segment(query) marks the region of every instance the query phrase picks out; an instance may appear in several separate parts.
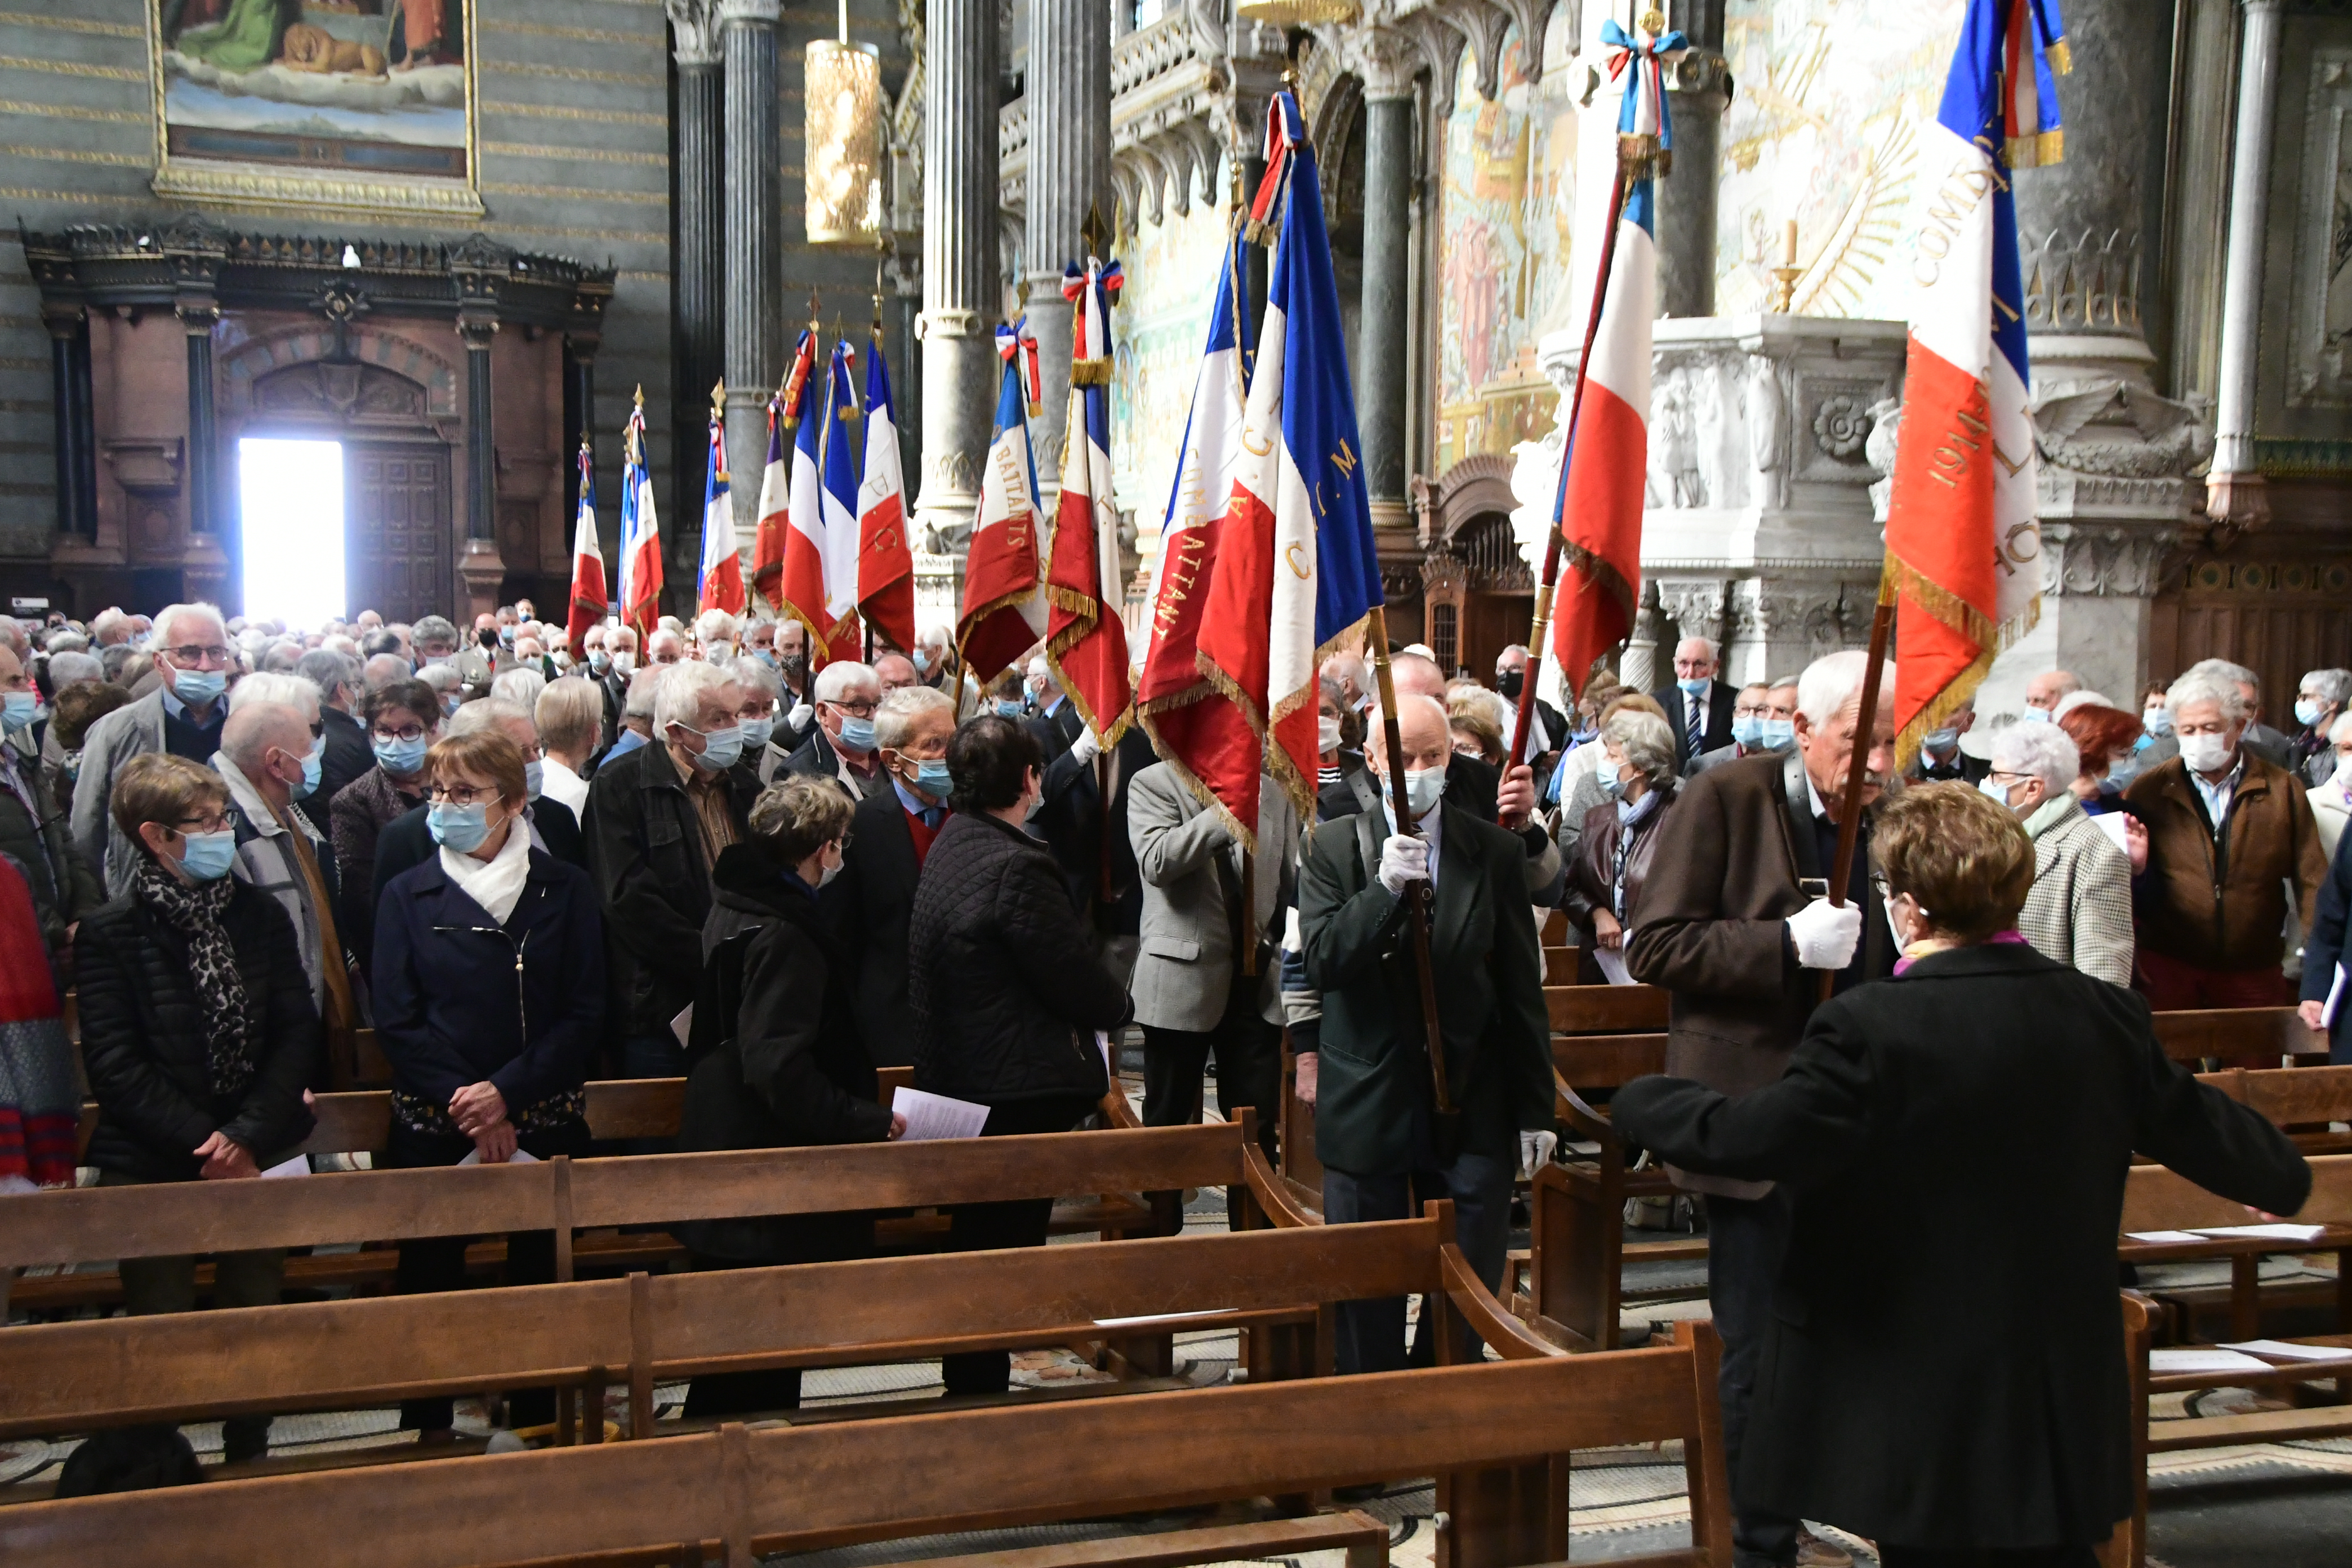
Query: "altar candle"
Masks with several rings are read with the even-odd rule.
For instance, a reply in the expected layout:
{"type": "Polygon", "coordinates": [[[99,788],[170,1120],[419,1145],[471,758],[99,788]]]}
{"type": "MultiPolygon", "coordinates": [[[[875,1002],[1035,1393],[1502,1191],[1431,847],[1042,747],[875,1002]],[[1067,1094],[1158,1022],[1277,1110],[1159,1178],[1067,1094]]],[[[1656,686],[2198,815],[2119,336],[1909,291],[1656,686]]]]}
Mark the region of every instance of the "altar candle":
{"type": "Polygon", "coordinates": [[[1784,231],[1784,265],[1793,267],[1797,265],[1798,247],[1798,223],[1793,217],[1786,221],[1784,231]]]}

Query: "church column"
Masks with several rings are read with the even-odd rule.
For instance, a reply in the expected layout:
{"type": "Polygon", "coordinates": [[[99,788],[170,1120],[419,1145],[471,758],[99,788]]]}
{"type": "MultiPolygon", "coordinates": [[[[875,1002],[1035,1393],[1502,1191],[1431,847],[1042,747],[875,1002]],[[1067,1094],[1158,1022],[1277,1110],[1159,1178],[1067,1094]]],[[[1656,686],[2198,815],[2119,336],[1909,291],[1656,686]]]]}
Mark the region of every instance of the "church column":
{"type": "Polygon", "coordinates": [[[2191,471],[2210,451],[2210,434],[2198,409],[2161,399],[2152,383],[2156,358],[2144,335],[2141,287],[2158,276],[2170,57],[2169,31],[2148,26],[2139,0],[2079,0],[2065,10],[2071,54],[2086,67],[2057,79],[2065,127],[2063,162],[2013,172],[2038,448],[2040,539],[2006,543],[2002,570],[2040,574],[2039,626],[1997,662],[1977,703],[1987,717],[2022,707],[2022,683],[2032,672],[2060,667],[2120,700],[2138,690],[2148,676],[2151,606],[2166,556],[2190,519],[2191,471]]]}
{"type": "Polygon", "coordinates": [[[79,539],[94,542],[97,535],[94,421],[92,403],[89,341],[87,310],[79,304],[53,306],[44,302],[43,318],[51,335],[58,531],[79,539]]]}
{"type": "Polygon", "coordinates": [[[717,0],[666,0],[672,30],[677,91],[674,128],[676,249],[673,257],[674,324],[672,416],[673,495],[696,497],[696,508],[671,512],[681,519],[698,515],[702,479],[681,457],[702,450],[709,388],[725,374],[724,226],[725,176],[722,117],[723,31],[717,0]]]}
{"type": "Polygon", "coordinates": [[[217,602],[240,597],[240,574],[235,571],[237,540],[223,535],[234,510],[223,505],[215,407],[213,339],[220,316],[217,301],[208,291],[199,294],[183,291],[174,310],[184,329],[186,348],[188,442],[187,447],[188,539],[184,558],[185,593],[217,602]]]}
{"type": "MultiPolygon", "coordinates": [[[[756,533],[760,473],[764,469],[766,441],[764,407],[781,374],[784,351],[782,287],[782,145],[778,73],[779,0],[719,0],[718,9],[724,25],[725,367],[728,462],[730,474],[743,476],[730,489],[739,541],[747,545],[756,533]]],[[[682,388],[681,403],[689,405],[709,395],[704,386],[682,388]]],[[[678,442],[673,460],[683,464],[700,445],[678,442]]]]}
{"type": "Polygon", "coordinates": [[[1400,528],[1412,525],[1406,501],[1409,462],[1406,430],[1412,210],[1415,172],[1414,79],[1419,56],[1402,38],[1370,31],[1352,48],[1350,63],[1363,83],[1365,159],[1361,289],[1356,393],[1365,480],[1374,525],[1400,528]]]}
{"type": "Polygon", "coordinates": [[[499,326],[494,299],[482,297],[461,277],[461,289],[470,296],[460,304],[457,328],[467,355],[467,471],[464,542],[457,564],[468,603],[459,605],[461,631],[473,616],[496,607],[505,572],[497,537],[496,456],[491,349],[499,326]]]}
{"type": "Polygon", "coordinates": [[[2241,0],[2245,15],[2242,50],[2224,270],[2215,449],[2206,482],[2206,511],[2231,531],[2258,527],[2269,519],[2269,507],[2254,449],[2258,341],[2271,157],[2284,0],[2241,0]]]}
{"type": "Polygon", "coordinates": [[[1706,317],[1714,315],[1721,128],[1733,89],[1723,49],[1725,0],[1675,0],[1669,8],[1670,26],[1684,32],[1692,47],[1667,70],[1666,87],[1674,144],[1672,172],[1656,182],[1657,309],[1661,317],[1706,317]]]}
{"type": "Polygon", "coordinates": [[[953,623],[960,595],[961,564],[977,502],[978,478],[986,454],[999,373],[992,335],[1003,296],[998,240],[999,207],[997,109],[1000,42],[994,0],[930,0],[925,29],[925,89],[920,343],[920,463],[916,511],[919,624],[953,623]]]}
{"type": "Polygon", "coordinates": [[[1087,254],[1081,232],[1090,209],[1098,210],[1107,229],[1116,211],[1111,184],[1110,16],[1105,0],[1031,0],[1027,86],[1031,130],[1024,247],[1029,291],[1026,313],[1040,347],[1045,414],[1032,430],[1041,490],[1049,496],[1058,489],[1072,345],[1071,307],[1061,295],[1063,267],[1087,254]]]}

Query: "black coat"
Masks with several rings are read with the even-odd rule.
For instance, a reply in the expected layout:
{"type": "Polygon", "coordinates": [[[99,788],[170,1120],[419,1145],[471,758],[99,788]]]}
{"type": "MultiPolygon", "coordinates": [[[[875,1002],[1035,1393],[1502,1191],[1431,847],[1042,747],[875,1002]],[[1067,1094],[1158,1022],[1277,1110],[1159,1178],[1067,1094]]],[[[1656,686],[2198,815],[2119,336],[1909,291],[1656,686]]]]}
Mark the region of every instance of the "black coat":
{"type": "Polygon", "coordinates": [[[1922,958],[1903,978],[1860,986],[1819,1007],[1782,1079],[1736,1100],[1687,1080],[1645,1078],[1617,1091],[1614,1118],[1622,1133],[1684,1168],[1786,1183],[1793,1191],[1793,1224],[1762,1349],[1738,1489],[1746,1505],[1831,1523],[1886,1543],[2003,1550],[2095,1543],[2133,1509],[2132,1450],[2116,1284],[2116,1245],[2126,1169],[2136,1150],[2221,1194],[2283,1215],[2296,1211],[2311,1186],[2303,1158],[2265,1119],[2198,1082],[2162,1052],[2141,997],[2051,961],[2021,944],[1958,949],[1922,958]]]}
{"type": "Polygon", "coordinates": [[[335,794],[378,765],[363,721],[339,709],[321,705],[320,715],[325,742],[320,785],[303,804],[314,823],[331,837],[329,808],[335,794]]]}
{"type": "MultiPolygon", "coordinates": [[[[2332,989],[2337,967],[2347,962],[2347,918],[2352,915],[2352,832],[2340,836],[2327,879],[2320,884],[2313,925],[2306,933],[2299,995],[2302,1000],[2326,1002],[2332,989]]],[[[2331,1029],[2330,1059],[2331,1065],[2352,1065],[2352,997],[2340,998],[2331,1029]]]]}
{"type": "MultiPolygon", "coordinates": [[[[1730,744],[1737,689],[1719,679],[1712,679],[1705,695],[1706,708],[1699,754],[1730,744]]],[[[1677,773],[1685,773],[1694,754],[1688,746],[1689,700],[1678,684],[1671,683],[1651,694],[1663,709],[1675,735],[1677,773]]]]}
{"type": "MultiPolygon", "coordinates": [[[[1501,770],[1479,758],[1454,752],[1448,760],[1444,797],[1447,804],[1490,824],[1496,822],[1501,770]]],[[[1363,809],[1349,780],[1343,778],[1340,785],[1318,793],[1318,821],[1328,821],[1363,809]]],[[[1385,781],[1373,773],[1363,753],[1341,752],[1342,773],[1352,770],[1362,774],[1371,792],[1371,803],[1376,805],[1382,800],[1385,781]]]]}
{"type": "Polygon", "coordinates": [[[954,812],[944,824],[923,867],[910,918],[908,961],[917,1084],[927,1090],[991,1106],[1064,1099],[1094,1100],[1108,1091],[1106,1065],[1093,1032],[1120,1026],[1132,1011],[1126,989],[1096,956],[1092,939],[1071,906],[1053,858],[1043,844],[993,816],[954,812]]]}
{"type": "Polygon", "coordinates": [[[211,1095],[204,1014],[190,975],[187,940],[133,894],[108,903],[82,919],[74,944],[84,1068],[101,1114],[86,1158],[97,1168],[151,1181],[195,1180],[202,1165],[191,1152],[218,1130],[247,1148],[265,1166],[310,1134],[315,1121],[301,1098],[321,1056],[321,1026],[289,917],[270,896],[239,881],[222,916],[259,1031],[255,1077],[242,1095],[230,1101],[211,1095]]]}
{"type": "MultiPolygon", "coordinates": [[[[697,994],[678,1147],[684,1152],[878,1142],[889,1136],[890,1113],[876,1102],[877,1075],[860,1037],[853,1004],[849,948],[829,928],[809,888],[751,845],[725,850],[713,874],[720,900],[710,922],[731,931],[713,946],[697,994]]],[[[698,1253],[747,1262],[778,1263],[855,1255],[866,1215],[742,1218],[690,1225],[684,1239],[698,1253]]]]}
{"type": "Polygon", "coordinates": [[[1333,784],[1318,786],[1317,822],[1327,822],[1379,806],[1381,799],[1381,784],[1371,777],[1365,757],[1359,752],[1342,750],[1338,755],[1340,778],[1333,784]]]}
{"type": "MultiPolygon", "coordinates": [[[[1093,912],[1101,897],[1099,850],[1103,823],[1097,761],[1081,759],[1066,745],[1058,756],[1048,751],[1040,808],[1029,826],[1045,842],[1062,873],[1074,909],[1093,912]]],[[[1114,793],[1110,813],[1111,895],[1107,910],[1096,919],[1097,929],[1108,934],[1135,936],[1139,932],[1142,909],[1142,889],[1129,828],[1127,780],[1158,762],[1158,753],[1141,726],[1132,726],[1113,749],[1114,793]]],[[[1055,718],[1076,711],[1066,701],[1055,718]]],[[[1032,721],[1050,727],[1053,720],[1032,721]]]]}
{"type": "Polygon", "coordinates": [[[581,1088],[603,1030],[605,995],[602,922],[592,882],[582,869],[533,848],[525,887],[502,927],[449,878],[436,853],[383,885],[375,934],[374,995],[377,1038],[399,1088],[436,1107],[446,1107],[458,1089],[487,1079],[498,1088],[511,1118],[548,1099],[581,1088]]]}
{"type": "MultiPolygon", "coordinates": [[[[383,892],[397,877],[415,866],[436,858],[436,847],[429,833],[427,807],[418,806],[383,827],[378,837],[372,884],[380,905],[383,892]]],[[[589,868],[580,827],[570,808],[560,802],[543,798],[529,805],[530,821],[538,830],[548,855],[586,872],[589,868]]]]}
{"type": "Polygon", "coordinates": [[[908,993],[908,927],[920,870],[906,811],[894,788],[861,802],[853,818],[852,839],[841,871],[819,896],[820,906],[847,943],[853,977],[847,984],[859,1032],[875,1066],[904,1066],[913,1061],[914,1022],[908,993]]]}
{"type": "MultiPolygon", "coordinates": [[[[654,742],[602,765],[592,781],[583,830],[589,859],[606,916],[608,965],[615,999],[614,1026],[626,1037],[667,1037],[672,1018],[692,1000],[701,967],[701,932],[711,905],[710,883],[701,847],[701,826],[666,744],[654,742]]],[[[740,762],[727,774],[737,833],[744,835],[746,813],[761,790],[754,762],[740,762]]]]}

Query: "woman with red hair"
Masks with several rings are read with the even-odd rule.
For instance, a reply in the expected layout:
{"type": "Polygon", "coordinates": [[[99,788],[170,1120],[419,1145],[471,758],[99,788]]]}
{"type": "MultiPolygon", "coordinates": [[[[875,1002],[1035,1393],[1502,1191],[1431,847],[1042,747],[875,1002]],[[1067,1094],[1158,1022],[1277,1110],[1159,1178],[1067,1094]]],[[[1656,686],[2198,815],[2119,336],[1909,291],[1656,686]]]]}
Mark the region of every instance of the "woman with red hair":
{"type": "Polygon", "coordinates": [[[2147,861],[2147,835],[2145,827],[2117,791],[2109,787],[2111,770],[2132,755],[2144,737],[2141,721],[2124,710],[2095,703],[2082,703],[2069,709],[2056,722],[2077,745],[2081,770],[2072,787],[2085,814],[2094,817],[2117,812],[2126,817],[2123,843],[2135,877],[2145,871],[2147,861]]]}

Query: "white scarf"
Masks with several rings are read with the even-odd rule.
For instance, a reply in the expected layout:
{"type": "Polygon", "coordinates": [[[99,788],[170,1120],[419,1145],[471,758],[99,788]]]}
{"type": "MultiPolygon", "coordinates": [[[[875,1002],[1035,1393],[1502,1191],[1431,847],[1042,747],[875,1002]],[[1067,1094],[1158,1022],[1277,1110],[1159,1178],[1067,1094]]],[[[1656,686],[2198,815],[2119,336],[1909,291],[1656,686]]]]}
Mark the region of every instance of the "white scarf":
{"type": "Polygon", "coordinates": [[[497,924],[503,926],[511,913],[527,881],[531,844],[529,826],[519,814],[509,824],[505,843],[498,854],[487,862],[442,847],[439,852],[442,868],[454,882],[487,912],[497,924]]]}

